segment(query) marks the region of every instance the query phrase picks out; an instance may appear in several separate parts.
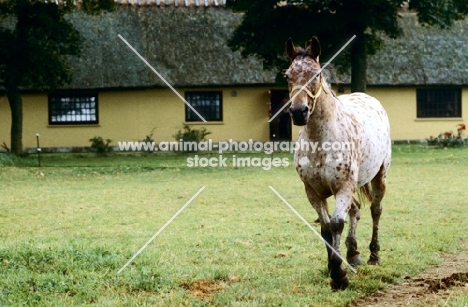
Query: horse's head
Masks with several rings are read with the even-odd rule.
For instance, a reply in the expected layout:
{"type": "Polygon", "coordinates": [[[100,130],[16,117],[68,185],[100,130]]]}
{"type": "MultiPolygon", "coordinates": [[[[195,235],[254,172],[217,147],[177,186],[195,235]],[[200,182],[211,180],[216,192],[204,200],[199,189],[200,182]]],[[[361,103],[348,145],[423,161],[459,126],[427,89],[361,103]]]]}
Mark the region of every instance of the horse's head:
{"type": "Polygon", "coordinates": [[[286,44],[286,51],[288,56],[291,60],[291,64],[285,74],[287,78],[291,100],[291,105],[289,109],[294,124],[298,126],[306,125],[309,117],[315,106],[316,101],[321,93],[322,86],[321,83],[321,75],[319,74],[313,79],[320,69],[319,58],[321,51],[320,44],[317,38],[313,37],[309,46],[305,50],[299,47],[295,47],[290,37],[286,44]]]}

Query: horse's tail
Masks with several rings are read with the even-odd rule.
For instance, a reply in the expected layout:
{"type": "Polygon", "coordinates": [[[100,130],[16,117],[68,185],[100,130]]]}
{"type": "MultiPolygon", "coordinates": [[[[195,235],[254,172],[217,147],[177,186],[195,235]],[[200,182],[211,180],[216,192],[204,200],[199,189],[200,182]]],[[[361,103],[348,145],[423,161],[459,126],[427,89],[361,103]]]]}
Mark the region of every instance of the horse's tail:
{"type": "Polygon", "coordinates": [[[358,200],[354,199],[354,201],[358,207],[359,208],[361,208],[361,204],[365,204],[367,202],[372,202],[372,191],[371,187],[369,183],[366,183],[366,184],[359,188],[357,192],[357,196],[358,200]]]}

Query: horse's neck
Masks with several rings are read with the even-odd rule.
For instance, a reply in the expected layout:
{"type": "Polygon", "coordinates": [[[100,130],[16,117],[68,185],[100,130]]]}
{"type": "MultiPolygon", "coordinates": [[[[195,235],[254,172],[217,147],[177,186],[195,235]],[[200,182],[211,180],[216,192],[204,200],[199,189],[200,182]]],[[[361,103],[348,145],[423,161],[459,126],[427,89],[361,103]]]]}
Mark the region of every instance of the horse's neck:
{"type": "Polygon", "coordinates": [[[337,112],[339,112],[339,102],[337,98],[330,91],[327,93],[323,93],[318,99],[316,103],[315,109],[308,121],[306,128],[305,126],[307,138],[311,140],[318,141],[330,141],[336,139],[337,135],[337,123],[336,121],[338,116],[337,112]]]}

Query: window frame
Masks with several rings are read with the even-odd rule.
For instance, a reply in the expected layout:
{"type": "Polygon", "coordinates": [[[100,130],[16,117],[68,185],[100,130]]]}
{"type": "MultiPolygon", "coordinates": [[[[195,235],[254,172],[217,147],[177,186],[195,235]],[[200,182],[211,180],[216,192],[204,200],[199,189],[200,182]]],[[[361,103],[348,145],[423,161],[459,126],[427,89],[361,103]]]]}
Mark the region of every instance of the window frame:
{"type": "MultiPolygon", "coordinates": [[[[185,91],[185,98],[186,102],[196,109],[199,114],[208,122],[223,122],[223,91],[219,90],[220,91],[204,91],[196,90],[194,91],[185,91]],[[207,112],[204,108],[200,111],[200,106],[191,104],[194,102],[191,98],[192,95],[206,95],[204,96],[213,95],[219,95],[219,110],[220,111],[216,110],[217,106],[205,106],[216,109],[214,110],[208,110],[209,113],[215,113],[215,116],[208,116],[207,112]]],[[[198,122],[202,122],[202,119],[193,112],[189,106],[185,105],[185,122],[195,123],[198,122]],[[189,114],[193,114],[193,118],[190,118],[189,114]]],[[[199,101],[203,101],[201,98],[199,101]]]]}
{"type": "Polygon", "coordinates": [[[433,87],[429,88],[416,88],[416,119],[428,119],[432,118],[439,119],[462,118],[462,90],[458,87],[433,87]],[[453,114],[447,115],[440,115],[440,113],[446,112],[447,106],[451,101],[442,101],[448,94],[452,95],[453,103],[455,103],[453,114]],[[436,100],[430,106],[429,98],[436,100]]]}
{"type": "MultiPolygon", "coordinates": [[[[93,92],[91,93],[69,93],[53,93],[48,95],[48,122],[50,126],[75,125],[81,125],[79,126],[88,125],[95,125],[99,124],[99,100],[98,93],[93,92]],[[95,120],[79,120],[53,121],[53,114],[55,110],[65,110],[68,108],[55,108],[54,109],[55,99],[68,99],[66,98],[73,99],[94,98],[94,107],[87,107],[88,110],[94,110],[94,114],[91,113],[91,115],[95,115],[95,120]]],[[[61,115],[55,115],[58,116],[75,116],[68,114],[63,114],[61,115]]],[[[67,109],[70,111],[77,109],[72,108],[67,109]]],[[[87,102],[82,102],[78,101],[78,103],[85,103],[87,102]]],[[[82,113],[77,115],[83,115],[82,113]]]]}

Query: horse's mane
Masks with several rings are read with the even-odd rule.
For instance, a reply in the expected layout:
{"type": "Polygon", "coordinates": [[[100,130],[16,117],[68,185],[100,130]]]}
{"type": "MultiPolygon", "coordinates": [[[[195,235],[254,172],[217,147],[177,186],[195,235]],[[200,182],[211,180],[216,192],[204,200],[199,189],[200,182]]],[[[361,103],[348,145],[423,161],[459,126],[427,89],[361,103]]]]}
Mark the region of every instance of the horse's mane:
{"type": "Polygon", "coordinates": [[[315,60],[314,56],[310,53],[309,49],[304,49],[300,47],[296,47],[296,53],[294,57],[309,57],[315,60]]]}
{"type": "Polygon", "coordinates": [[[330,80],[334,79],[336,84],[341,83],[338,79],[337,81],[337,76],[335,72],[335,70],[332,64],[329,64],[327,67],[322,70],[322,74],[324,77],[322,82],[326,83],[331,93],[334,97],[337,97],[336,93],[332,90],[332,85],[330,80]]]}

